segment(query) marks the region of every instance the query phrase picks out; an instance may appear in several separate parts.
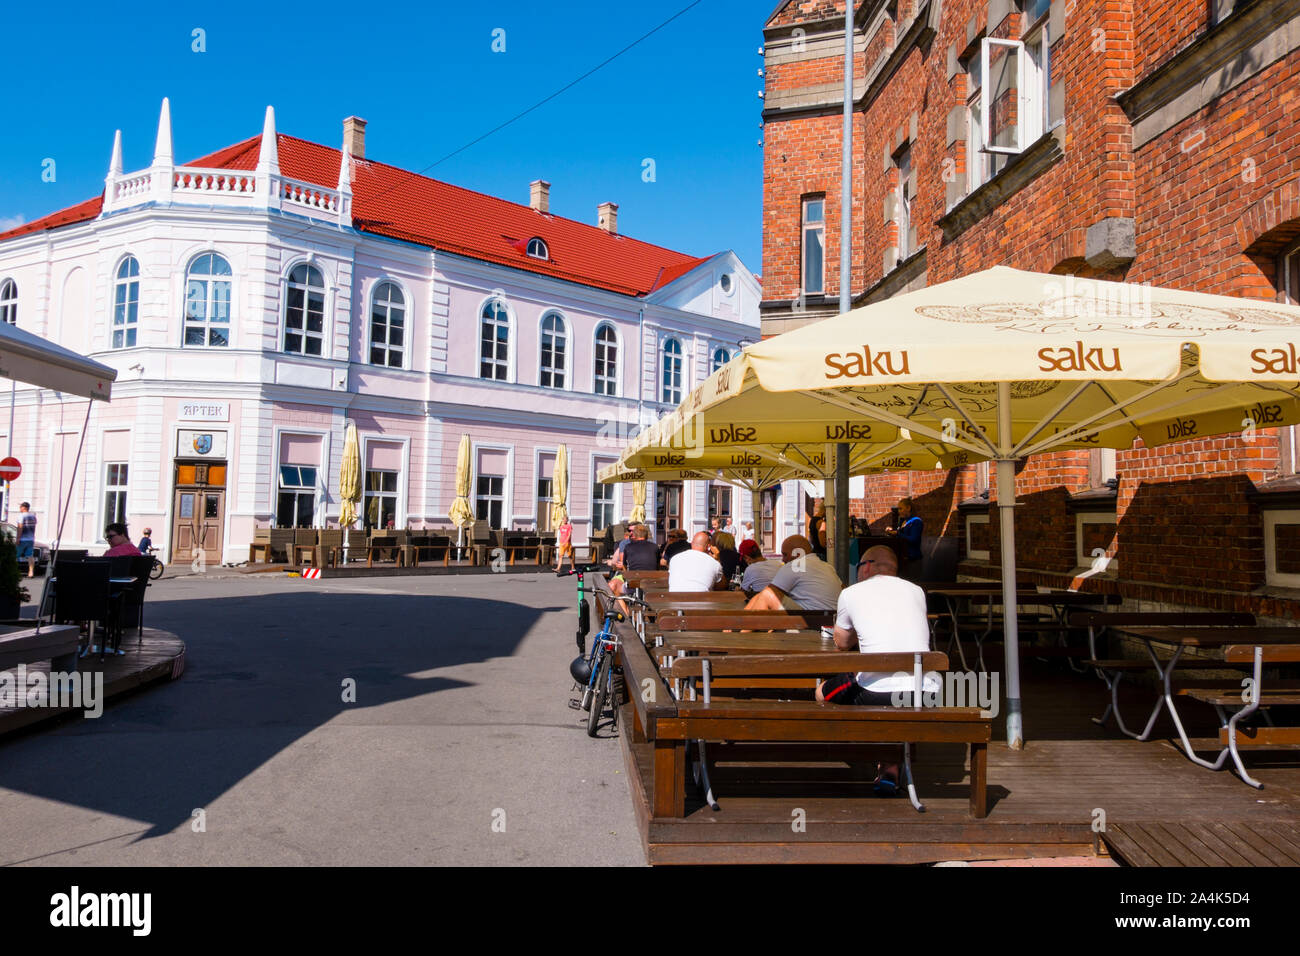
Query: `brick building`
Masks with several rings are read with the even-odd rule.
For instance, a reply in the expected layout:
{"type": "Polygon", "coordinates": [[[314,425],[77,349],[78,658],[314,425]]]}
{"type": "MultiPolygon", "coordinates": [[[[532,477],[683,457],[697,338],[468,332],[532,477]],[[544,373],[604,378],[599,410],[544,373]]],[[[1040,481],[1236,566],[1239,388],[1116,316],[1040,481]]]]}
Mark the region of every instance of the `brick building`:
{"type": "MultiPolygon", "coordinates": [[[[1300,129],[1292,112],[1300,103],[1300,1],[1165,0],[863,0],[855,8],[851,299],[856,306],[999,264],[1035,271],[1286,301],[1300,297],[1300,129]]],[[[1018,474],[1018,563],[1042,584],[1068,581],[1104,549],[1115,560],[1098,581],[1133,601],[1240,609],[1291,618],[1300,610],[1300,526],[1300,486],[1294,430],[1288,427],[1146,449],[1065,452],[1027,460],[1018,474]]],[[[844,4],[826,0],[789,0],[778,5],[765,23],[763,333],[776,334],[837,311],[844,4]]],[[[991,507],[998,495],[986,465],[869,479],[852,511],[880,525],[899,496],[912,494],[930,533],[956,541],[964,572],[978,573],[999,561],[991,507]]]]}

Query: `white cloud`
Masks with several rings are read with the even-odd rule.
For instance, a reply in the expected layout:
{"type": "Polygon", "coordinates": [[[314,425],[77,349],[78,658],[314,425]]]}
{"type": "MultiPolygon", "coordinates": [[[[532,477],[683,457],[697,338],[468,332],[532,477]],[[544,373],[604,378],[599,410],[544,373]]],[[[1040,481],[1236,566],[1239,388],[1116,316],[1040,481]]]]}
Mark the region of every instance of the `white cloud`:
{"type": "Polygon", "coordinates": [[[0,216],[0,232],[4,232],[22,225],[26,222],[25,217],[21,214],[17,214],[9,217],[0,216]]]}

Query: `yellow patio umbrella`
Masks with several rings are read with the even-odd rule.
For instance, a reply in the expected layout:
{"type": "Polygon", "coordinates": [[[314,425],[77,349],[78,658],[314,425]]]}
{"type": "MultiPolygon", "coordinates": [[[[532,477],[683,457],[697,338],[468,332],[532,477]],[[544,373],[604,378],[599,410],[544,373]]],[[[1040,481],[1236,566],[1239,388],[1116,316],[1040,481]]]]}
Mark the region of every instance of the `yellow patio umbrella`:
{"type": "Polygon", "coordinates": [[[340,517],[340,526],[349,530],[357,519],[356,503],[361,498],[359,441],[355,423],[349,422],[346,428],[339,479],[340,517]]]}
{"type": "Polygon", "coordinates": [[[462,437],[459,445],[455,481],[456,495],[449,509],[449,516],[458,529],[458,558],[462,556],[464,529],[472,525],[475,519],[468,498],[470,493],[471,473],[471,437],[466,433],[462,437]]]}
{"type": "Polygon", "coordinates": [[[552,529],[556,529],[567,521],[567,508],[568,453],[566,444],[561,444],[558,448],[554,465],[552,489],[551,524],[552,529]]]}
{"type": "MultiPolygon", "coordinates": [[[[996,461],[1004,606],[1015,605],[1015,463],[1026,456],[1067,449],[1129,448],[1138,437],[1148,446],[1233,432],[1250,438],[1256,429],[1300,423],[1300,308],[1266,301],[1035,273],[998,267],[878,302],[754,344],[696,388],[675,412],[656,423],[638,443],[683,450],[705,447],[716,432],[737,446],[800,439],[817,423],[806,403],[821,403],[827,441],[858,441],[853,430],[881,431],[996,461]]],[[[1017,620],[1009,613],[1005,620],[1008,746],[1022,747],[1017,620]]]]}
{"type": "Polygon", "coordinates": [[[630,518],[632,522],[644,522],[646,517],[645,506],[647,491],[647,484],[645,480],[638,480],[633,482],[632,486],[634,503],[630,518]]]}

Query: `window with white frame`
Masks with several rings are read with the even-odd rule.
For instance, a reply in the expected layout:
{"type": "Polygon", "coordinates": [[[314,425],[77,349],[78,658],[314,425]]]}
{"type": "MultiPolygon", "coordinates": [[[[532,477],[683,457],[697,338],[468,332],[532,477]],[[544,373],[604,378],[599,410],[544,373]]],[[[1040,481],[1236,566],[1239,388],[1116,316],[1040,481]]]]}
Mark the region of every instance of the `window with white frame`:
{"type": "Polygon", "coordinates": [[[567,366],[567,333],[564,319],[557,313],[551,312],[544,316],[541,324],[539,384],[544,387],[564,389],[565,385],[567,366]]]}
{"type": "Polygon", "coordinates": [[[549,252],[546,242],[539,237],[533,237],[528,242],[526,248],[526,254],[531,257],[545,260],[549,258],[549,252]]]}
{"type": "Polygon", "coordinates": [[[505,476],[487,475],[478,475],[476,482],[476,519],[486,522],[491,529],[503,529],[505,497],[505,476]]]}
{"type": "Polygon", "coordinates": [[[111,348],[116,349],[136,347],[137,335],[139,300],[139,264],[134,256],[127,256],[120,264],[116,272],[114,287],[114,300],[111,342],[111,348]]]}
{"type": "Polygon", "coordinates": [[[683,361],[683,354],[681,342],[673,337],[664,342],[662,349],[662,362],[661,401],[675,406],[681,402],[683,361]]]}
{"type": "Polygon", "coordinates": [[[17,316],[17,286],[14,280],[6,279],[0,282],[0,321],[16,326],[17,316]]]}
{"type": "Polygon", "coordinates": [[[365,521],[366,530],[388,530],[394,528],[397,504],[398,472],[387,470],[367,470],[363,502],[365,521]]]}
{"type": "Polygon", "coordinates": [[[316,267],[301,263],[290,271],[287,287],[283,351],[312,356],[323,355],[325,299],[325,286],[322,274],[316,267]]]}
{"type": "Polygon", "coordinates": [[[1024,27],[1020,39],[986,37],[981,40],[980,56],[981,94],[979,111],[982,122],[982,148],[990,153],[1008,155],[1020,153],[1042,136],[1047,128],[1048,93],[1050,79],[1048,15],[1051,0],[1021,0],[1024,27]]]}
{"type": "Polygon", "coordinates": [[[537,516],[537,530],[542,533],[551,531],[551,511],[554,500],[553,495],[553,479],[539,477],[537,481],[537,494],[536,498],[537,516]]]}
{"type": "Polygon", "coordinates": [[[710,519],[714,517],[722,518],[732,516],[732,490],[730,486],[722,484],[710,483],[708,489],[708,512],[710,519]]]}
{"type": "Polygon", "coordinates": [[[316,467],[282,465],[279,470],[279,490],[277,503],[276,526],[280,528],[309,528],[314,526],[314,511],[316,499],[317,471],[316,467]]]}
{"type": "Polygon", "coordinates": [[[824,197],[803,199],[802,234],[802,290],[804,294],[822,294],[824,289],[825,236],[824,197]]]}
{"type": "Polygon", "coordinates": [[[376,287],[372,296],[370,327],[370,364],[399,368],[403,367],[405,351],[405,304],[403,292],[395,283],[386,281],[376,287]]]}
{"type": "Polygon", "coordinates": [[[493,298],[485,304],[481,314],[480,359],[480,378],[504,381],[508,379],[509,333],[509,315],[505,305],[501,300],[493,298]]]}
{"type": "Polygon", "coordinates": [[[984,114],[982,110],[983,81],[982,56],[972,55],[967,65],[967,137],[965,146],[966,158],[966,192],[972,192],[989,180],[994,169],[993,158],[1002,159],[984,151],[984,114]]]}
{"type": "Polygon", "coordinates": [[[903,260],[912,254],[910,235],[912,220],[912,162],[910,146],[900,154],[897,161],[897,168],[898,179],[897,192],[898,260],[903,260]]]}
{"type": "Polygon", "coordinates": [[[603,324],[598,327],[595,336],[594,380],[594,393],[600,395],[617,395],[617,374],[618,352],[617,336],[613,327],[607,324],[603,324]]]}
{"type": "Polygon", "coordinates": [[[126,523],[127,505],[128,463],[107,463],[105,477],[105,503],[103,524],[126,523]]]}
{"type": "MultiPolygon", "coordinates": [[[[616,485],[593,481],[592,488],[592,532],[601,532],[615,523],[616,499],[616,485]]],[[[597,472],[608,463],[599,463],[595,466],[597,472]]]]}
{"type": "Polygon", "coordinates": [[[731,361],[732,355],[730,351],[724,347],[720,347],[715,349],[712,355],[711,372],[716,371],[731,361]]]}
{"type": "Polygon", "coordinates": [[[231,318],[231,301],[232,271],[228,262],[222,255],[207,253],[199,256],[192,262],[187,273],[183,346],[228,347],[231,318]]]}

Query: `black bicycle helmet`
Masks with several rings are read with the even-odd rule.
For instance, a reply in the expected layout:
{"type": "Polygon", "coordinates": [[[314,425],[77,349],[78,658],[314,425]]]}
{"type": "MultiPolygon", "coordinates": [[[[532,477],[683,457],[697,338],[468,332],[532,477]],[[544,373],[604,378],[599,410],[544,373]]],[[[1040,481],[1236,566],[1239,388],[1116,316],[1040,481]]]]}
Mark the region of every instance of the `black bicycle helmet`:
{"type": "Polygon", "coordinates": [[[591,676],[591,661],[584,656],[578,656],[570,663],[570,674],[577,683],[584,686],[590,682],[591,676]]]}

